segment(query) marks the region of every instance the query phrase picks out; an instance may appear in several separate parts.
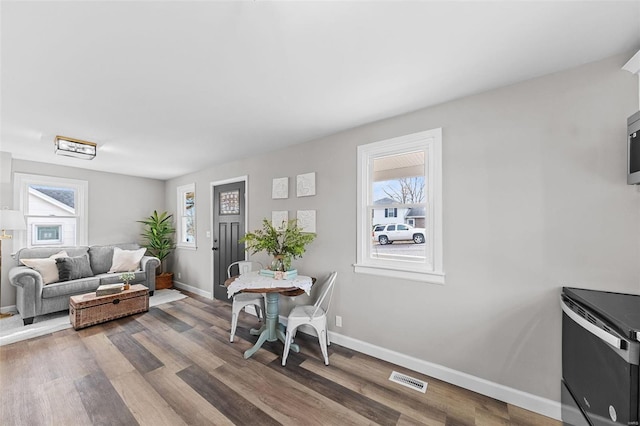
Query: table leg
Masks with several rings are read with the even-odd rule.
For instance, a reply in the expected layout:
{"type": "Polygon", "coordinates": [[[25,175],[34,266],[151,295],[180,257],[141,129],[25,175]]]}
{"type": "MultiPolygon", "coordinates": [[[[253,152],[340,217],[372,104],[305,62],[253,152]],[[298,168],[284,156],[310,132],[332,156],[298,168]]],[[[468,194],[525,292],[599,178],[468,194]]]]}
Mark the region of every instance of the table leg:
{"type": "MultiPolygon", "coordinates": [[[[272,342],[278,340],[285,342],[285,335],[282,330],[279,329],[279,293],[273,292],[271,293],[266,293],[266,316],[265,324],[259,329],[251,329],[250,334],[259,336],[258,340],[253,347],[244,352],[244,358],[247,359],[253,355],[264,343],[266,341],[272,342]]],[[[299,352],[299,345],[292,343],[291,346],[291,350],[295,352],[299,352]]]]}

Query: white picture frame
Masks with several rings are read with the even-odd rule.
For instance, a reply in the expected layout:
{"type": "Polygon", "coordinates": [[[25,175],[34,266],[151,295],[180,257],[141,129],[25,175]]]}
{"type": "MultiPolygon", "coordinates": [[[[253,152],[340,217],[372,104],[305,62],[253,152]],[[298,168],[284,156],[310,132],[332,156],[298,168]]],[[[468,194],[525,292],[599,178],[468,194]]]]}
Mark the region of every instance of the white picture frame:
{"type": "Polygon", "coordinates": [[[297,175],[296,183],[297,197],[303,197],[312,196],[316,195],[315,172],[297,175]]]}
{"type": "Polygon", "coordinates": [[[298,226],[302,229],[302,232],[315,233],[316,231],[316,210],[298,210],[297,213],[298,226]]]}
{"type": "Polygon", "coordinates": [[[289,177],[283,177],[281,178],[274,178],[272,182],[272,199],[288,199],[288,187],[289,177]]]}
{"type": "Polygon", "coordinates": [[[283,229],[282,224],[288,221],[288,211],[272,211],[272,226],[278,230],[279,230],[283,229]]]}

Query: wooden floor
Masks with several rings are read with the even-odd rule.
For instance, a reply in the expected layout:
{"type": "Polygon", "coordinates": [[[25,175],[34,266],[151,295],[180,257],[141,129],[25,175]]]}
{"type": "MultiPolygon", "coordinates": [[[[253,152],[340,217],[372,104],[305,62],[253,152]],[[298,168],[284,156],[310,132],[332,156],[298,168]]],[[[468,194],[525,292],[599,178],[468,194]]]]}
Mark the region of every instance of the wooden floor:
{"type": "Polygon", "coordinates": [[[189,294],[189,298],[152,308],[149,312],[76,331],[69,329],[34,339],[0,347],[0,424],[5,425],[232,425],[371,425],[561,425],[559,422],[419,374],[333,344],[329,348],[330,366],[324,366],[316,339],[299,333],[297,340],[301,347],[300,354],[290,353],[286,367],[281,366],[282,345],[278,342],[268,343],[248,361],[241,355],[257,340],[247,330],[258,323],[255,317],[242,313],[234,343],[229,343],[230,305],[189,294]],[[389,382],[388,377],[393,370],[428,381],[426,394],[389,382]]]}

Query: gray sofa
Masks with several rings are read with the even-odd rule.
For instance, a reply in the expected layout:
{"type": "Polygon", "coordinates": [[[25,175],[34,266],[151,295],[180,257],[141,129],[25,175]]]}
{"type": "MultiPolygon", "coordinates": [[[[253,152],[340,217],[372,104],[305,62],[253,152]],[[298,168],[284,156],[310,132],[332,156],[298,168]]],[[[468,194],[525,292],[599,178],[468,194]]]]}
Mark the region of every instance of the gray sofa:
{"type": "MultiPolygon", "coordinates": [[[[122,282],[119,278],[120,273],[108,273],[112,265],[114,247],[118,247],[124,250],[134,250],[140,248],[139,244],[130,243],[101,246],[92,246],[25,248],[18,251],[15,256],[19,265],[9,270],[9,279],[11,284],[16,287],[16,307],[22,318],[25,325],[31,324],[36,316],[69,309],[69,300],[71,296],[95,291],[101,285],[122,282]],[[23,265],[21,259],[38,259],[47,258],[63,250],[66,251],[69,257],[88,256],[91,270],[94,276],[51,283],[45,285],[40,272],[23,265]]],[[[135,272],[135,278],[130,284],[143,284],[149,288],[150,296],[155,292],[155,286],[156,268],[161,264],[158,258],[144,255],[140,263],[140,269],[135,272]]]]}

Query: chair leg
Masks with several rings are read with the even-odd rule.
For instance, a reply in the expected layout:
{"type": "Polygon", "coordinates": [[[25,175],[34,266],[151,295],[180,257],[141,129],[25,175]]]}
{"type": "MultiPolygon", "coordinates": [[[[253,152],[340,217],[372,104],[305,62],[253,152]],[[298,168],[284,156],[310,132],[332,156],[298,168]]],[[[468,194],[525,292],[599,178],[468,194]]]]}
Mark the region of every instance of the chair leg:
{"type": "Polygon", "coordinates": [[[230,342],[233,342],[236,329],[237,328],[238,314],[237,312],[232,312],[231,330],[230,333],[230,342]]]}
{"type": "Polygon", "coordinates": [[[325,365],[329,365],[327,346],[327,336],[326,329],[322,329],[318,334],[319,341],[325,364],[325,365]]]}
{"type": "Polygon", "coordinates": [[[257,317],[259,321],[263,321],[262,320],[264,316],[264,312],[262,310],[261,306],[257,305],[253,305],[256,312],[257,317]]]}
{"type": "Polygon", "coordinates": [[[285,337],[285,344],[283,352],[282,361],[282,366],[285,366],[288,356],[290,348],[291,343],[293,338],[292,335],[295,334],[295,330],[291,330],[288,326],[287,329],[285,337]]]}
{"type": "Polygon", "coordinates": [[[262,297],[260,303],[261,301],[260,305],[262,318],[263,321],[266,321],[266,308],[265,299],[266,298],[262,297]]]}

